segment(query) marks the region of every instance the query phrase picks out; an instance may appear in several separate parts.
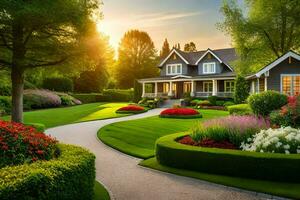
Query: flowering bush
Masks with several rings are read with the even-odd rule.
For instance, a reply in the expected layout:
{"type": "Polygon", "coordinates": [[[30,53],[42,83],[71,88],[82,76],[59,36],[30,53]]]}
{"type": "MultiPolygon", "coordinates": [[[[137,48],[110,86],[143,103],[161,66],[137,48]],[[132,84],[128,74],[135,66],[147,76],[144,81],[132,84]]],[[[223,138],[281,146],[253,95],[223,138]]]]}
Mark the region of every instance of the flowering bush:
{"type": "Polygon", "coordinates": [[[263,118],[252,116],[227,116],[229,117],[224,117],[207,121],[202,123],[203,124],[198,123],[192,128],[191,132],[191,136],[195,141],[199,142],[202,140],[209,138],[219,142],[222,141],[228,141],[237,146],[238,147],[245,141],[250,137],[262,129],[266,129],[270,127],[269,121],[263,118]]]}
{"type": "Polygon", "coordinates": [[[39,132],[34,128],[30,126],[26,126],[22,124],[3,121],[0,120],[0,168],[7,165],[27,163],[33,162],[39,160],[48,160],[52,158],[56,149],[56,145],[57,141],[53,138],[48,136],[43,133],[39,132]]]}
{"type": "Polygon", "coordinates": [[[175,117],[182,118],[197,117],[201,117],[201,115],[197,110],[189,108],[170,108],[165,110],[164,110],[160,113],[160,117],[175,117]]]}
{"type": "Polygon", "coordinates": [[[288,154],[293,153],[300,153],[300,129],[296,129],[289,127],[281,127],[283,128],[275,129],[261,130],[261,131],[250,138],[248,138],[247,142],[242,143],[241,146],[242,149],[248,151],[264,152],[279,153],[284,153],[288,154]]]}
{"type": "Polygon", "coordinates": [[[24,108],[27,109],[47,108],[53,107],[57,107],[61,106],[61,99],[58,95],[53,92],[46,90],[35,90],[31,89],[29,90],[25,90],[24,93],[24,108]]]}
{"type": "Polygon", "coordinates": [[[270,117],[271,122],[275,125],[280,126],[284,126],[284,127],[288,126],[295,127],[299,127],[300,125],[300,97],[298,96],[292,96],[288,97],[288,104],[284,106],[279,110],[271,112],[270,117]]]}
{"type": "Polygon", "coordinates": [[[120,113],[135,113],[144,112],[146,111],[145,108],[137,105],[130,105],[123,107],[120,108],[115,112],[120,113]]]}

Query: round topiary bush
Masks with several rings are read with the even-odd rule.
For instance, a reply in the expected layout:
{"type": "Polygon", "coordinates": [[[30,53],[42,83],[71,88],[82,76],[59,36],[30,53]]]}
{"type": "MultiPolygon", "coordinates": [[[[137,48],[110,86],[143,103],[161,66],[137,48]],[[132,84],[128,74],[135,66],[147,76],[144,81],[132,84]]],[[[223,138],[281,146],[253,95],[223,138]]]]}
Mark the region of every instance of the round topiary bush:
{"type": "Polygon", "coordinates": [[[44,133],[38,131],[32,126],[26,126],[22,124],[18,123],[9,122],[0,120],[0,149],[1,147],[0,156],[0,168],[9,165],[13,165],[26,163],[30,163],[34,162],[38,160],[49,160],[53,158],[57,149],[57,141],[53,138],[44,134],[44,133]]]}
{"type": "Polygon", "coordinates": [[[276,110],[287,104],[288,100],[287,96],[278,92],[274,91],[266,91],[261,93],[252,95],[248,98],[248,102],[254,114],[259,115],[266,116],[270,114],[273,110],[276,110]]]}
{"type": "Polygon", "coordinates": [[[128,114],[133,113],[133,114],[146,112],[147,110],[143,107],[136,105],[127,105],[129,106],[122,107],[117,110],[116,113],[123,114],[128,114]]]}
{"type": "Polygon", "coordinates": [[[165,110],[164,110],[160,113],[159,117],[164,118],[201,118],[202,116],[197,110],[190,108],[170,108],[165,110]]]}
{"type": "Polygon", "coordinates": [[[79,200],[83,199],[88,200],[92,200],[94,192],[93,190],[95,178],[95,156],[88,151],[80,147],[69,145],[58,144],[60,151],[60,157],[46,161],[40,161],[29,164],[0,168],[0,199],[4,200],[19,199],[31,199],[42,200],[46,199],[50,200],[65,199],[70,199],[79,200]]]}

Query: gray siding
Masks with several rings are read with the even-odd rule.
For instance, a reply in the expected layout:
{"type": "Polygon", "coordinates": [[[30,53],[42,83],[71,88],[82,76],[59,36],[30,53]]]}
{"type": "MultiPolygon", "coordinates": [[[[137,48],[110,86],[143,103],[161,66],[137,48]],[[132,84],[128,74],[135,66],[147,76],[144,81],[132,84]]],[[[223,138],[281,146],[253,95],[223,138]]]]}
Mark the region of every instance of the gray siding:
{"type": "Polygon", "coordinates": [[[280,91],[280,75],[283,74],[300,74],[300,61],[296,60],[297,59],[292,58],[290,65],[287,59],[276,66],[270,70],[268,79],[267,80],[267,86],[268,90],[273,90],[280,91]]]}
{"type": "Polygon", "coordinates": [[[174,54],[173,54],[162,67],[160,73],[161,76],[167,76],[167,67],[165,67],[169,64],[180,64],[178,63],[182,64],[182,74],[184,75],[188,75],[188,67],[186,63],[177,55],[176,54],[176,59],[173,59],[174,54]]]}

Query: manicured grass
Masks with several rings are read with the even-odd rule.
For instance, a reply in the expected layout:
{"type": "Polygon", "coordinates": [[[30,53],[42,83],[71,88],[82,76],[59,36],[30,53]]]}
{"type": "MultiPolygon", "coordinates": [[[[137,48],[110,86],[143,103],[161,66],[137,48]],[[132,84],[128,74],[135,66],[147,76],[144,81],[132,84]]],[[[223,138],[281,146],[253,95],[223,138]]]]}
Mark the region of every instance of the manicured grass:
{"type": "MultiPolygon", "coordinates": [[[[24,112],[24,123],[39,123],[44,124],[47,128],[73,123],[87,121],[105,119],[126,116],[129,114],[118,114],[114,112],[121,107],[128,105],[127,103],[90,103],[92,104],[87,104],[69,107],[61,108],[47,109],[34,111],[24,112]]],[[[2,118],[5,120],[9,120],[11,116],[6,116],[2,118]]]]}
{"type": "Polygon", "coordinates": [[[139,165],[157,170],[188,177],[190,177],[203,180],[220,184],[235,187],[244,189],[258,192],[271,194],[273,195],[286,197],[298,199],[300,198],[300,183],[295,183],[279,182],[259,180],[242,178],[227,176],[213,174],[203,173],[192,171],[180,169],[173,168],[161,165],[157,161],[155,157],[147,160],[142,161],[139,165]]]}
{"type": "Polygon", "coordinates": [[[106,144],[120,151],[133,156],[141,158],[147,158],[155,156],[155,141],[160,137],[173,133],[186,131],[190,129],[192,125],[197,122],[209,119],[228,115],[228,112],[224,111],[208,110],[202,110],[200,111],[204,118],[192,119],[181,119],[159,118],[158,116],[124,122],[120,122],[108,125],[104,127],[98,131],[98,138],[106,144]]]}
{"type": "Polygon", "coordinates": [[[104,187],[103,185],[96,181],[95,180],[94,191],[94,196],[93,200],[110,200],[110,197],[108,192],[104,187]]]}

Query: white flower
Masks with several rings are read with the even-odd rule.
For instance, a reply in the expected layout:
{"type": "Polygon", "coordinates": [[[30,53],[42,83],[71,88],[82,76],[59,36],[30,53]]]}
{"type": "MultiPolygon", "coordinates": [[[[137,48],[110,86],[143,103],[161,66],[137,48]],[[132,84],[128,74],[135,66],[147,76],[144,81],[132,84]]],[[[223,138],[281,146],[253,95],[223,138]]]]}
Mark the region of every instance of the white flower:
{"type": "Polygon", "coordinates": [[[287,150],[288,149],[290,149],[290,145],[286,144],[288,145],[284,145],[283,148],[287,150]]]}
{"type": "Polygon", "coordinates": [[[285,154],[289,154],[291,153],[287,150],[285,150],[285,154]]]}
{"type": "Polygon", "coordinates": [[[297,149],[297,154],[300,154],[300,149],[297,149]]]}

